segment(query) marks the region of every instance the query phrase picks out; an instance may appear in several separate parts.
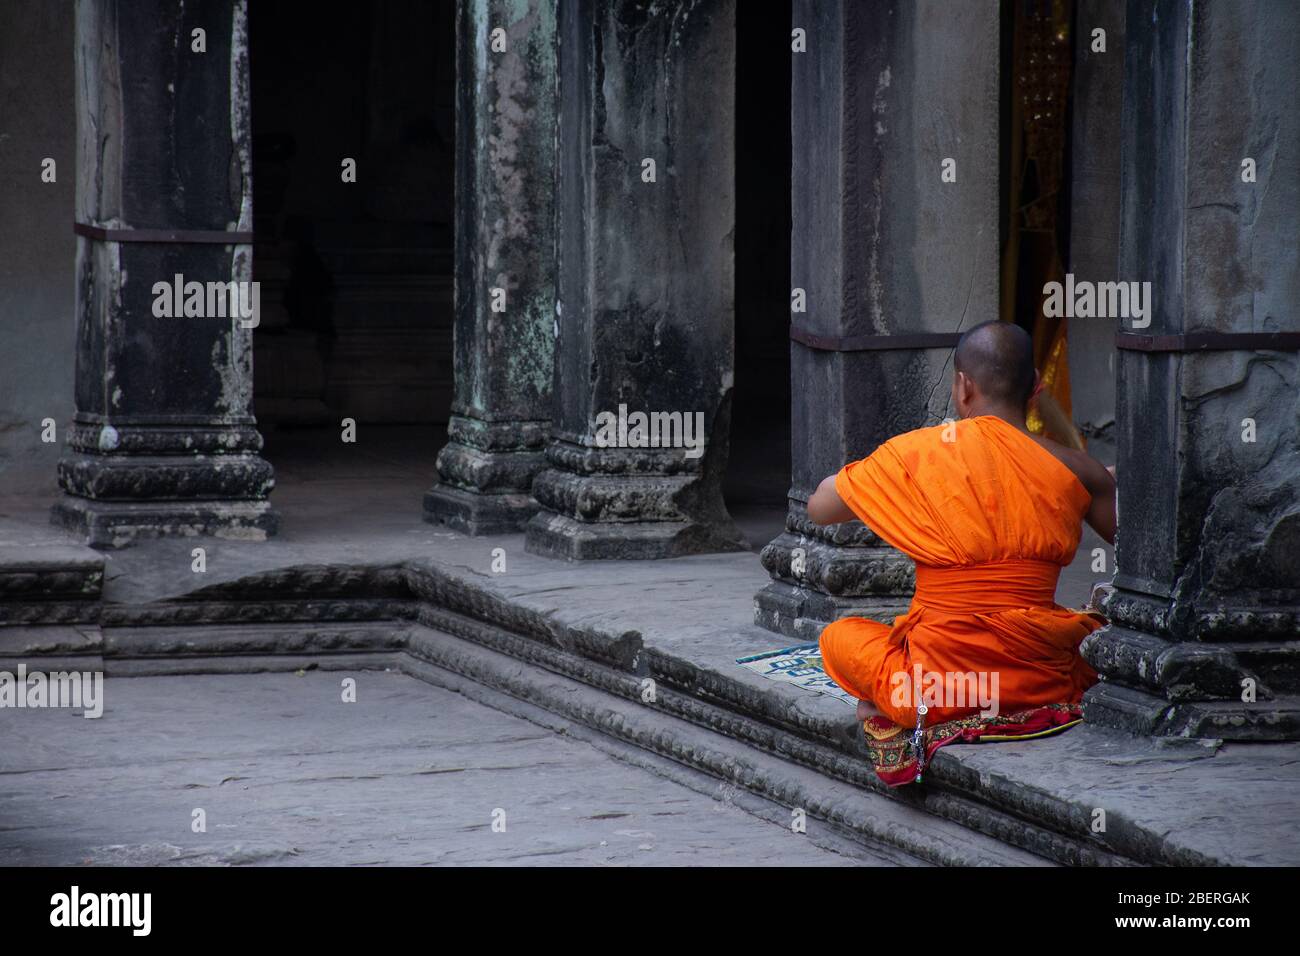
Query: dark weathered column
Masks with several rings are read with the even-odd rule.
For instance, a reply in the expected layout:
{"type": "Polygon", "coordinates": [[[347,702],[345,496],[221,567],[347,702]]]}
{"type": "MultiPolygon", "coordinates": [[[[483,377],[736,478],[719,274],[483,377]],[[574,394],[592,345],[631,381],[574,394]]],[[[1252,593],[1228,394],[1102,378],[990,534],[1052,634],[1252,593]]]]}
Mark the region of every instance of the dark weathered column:
{"type": "Polygon", "coordinates": [[[425,516],[470,534],[492,534],[519,530],[538,509],[529,488],[541,467],[550,415],[556,313],[554,196],[555,190],[556,0],[468,0],[459,5],[457,16],[457,93],[455,253],[455,398],[448,430],[450,440],[437,457],[438,481],[425,497],[425,516]]]}
{"type": "MultiPolygon", "coordinates": [[[[1071,113],[1069,270],[1077,279],[1094,282],[1117,280],[1120,222],[1120,150],[1123,77],[1125,6],[1113,0],[1078,0],[1076,7],[1071,113]]],[[[1072,418],[1090,439],[1089,450],[1108,464],[1106,449],[1113,443],[1115,356],[1113,322],[1081,319],[1068,322],[1072,418]]]]}
{"type": "Polygon", "coordinates": [[[740,537],[723,507],[720,485],[725,466],[733,369],[734,85],[735,0],[676,0],[649,6],[602,0],[575,0],[561,4],[560,215],[560,286],[556,364],[556,415],[547,452],[549,467],[535,480],[532,491],[544,509],[528,525],[529,550],[569,558],[648,558],[739,547],[740,537]],[[659,447],[644,447],[633,416],[658,414],[659,447]],[[661,447],[668,430],[681,440],[688,420],[694,447],[661,447]],[[601,424],[620,414],[629,427],[602,430],[601,424]]]}
{"type": "Polygon", "coordinates": [[[1114,593],[1105,605],[1112,624],[1084,641],[1084,655],[1105,679],[1084,698],[1087,720],[1147,733],[1251,739],[1300,738],[1300,409],[1297,352],[1300,347],[1300,263],[1295,230],[1300,217],[1300,127],[1295,90],[1300,89],[1300,9],[1288,3],[1162,4],[1156,17],[1147,3],[1129,3],[1125,68],[1120,279],[1151,282],[1151,323],[1137,331],[1126,318],[1119,333],[1117,414],[1120,521],[1114,593]]]}
{"type": "MultiPolygon", "coordinates": [[[[252,413],[252,328],[258,317],[243,318],[205,294],[179,316],[160,315],[156,283],[251,283],[252,186],[249,135],[248,64],[244,0],[185,5],[169,1],[80,0],[76,8],[76,79],[78,142],[76,297],[77,345],[74,425],[58,473],[65,497],[53,510],[54,519],[79,531],[94,545],[123,545],[139,535],[206,534],[259,538],[275,531],[276,516],[265,499],[274,481],[252,413]]],[[[243,286],[242,302],[256,303],[251,286],[243,286]]]]}
{"type": "Polygon", "coordinates": [[[821,479],[898,433],[943,420],[950,394],[951,354],[957,331],[998,315],[998,4],[825,3],[797,0],[792,25],[806,32],[807,52],[794,54],[792,109],[793,168],[792,307],[792,467],[787,530],[764,549],[761,559],[774,580],[756,596],[756,623],[810,641],[827,622],[849,614],[890,620],[908,606],[915,576],[911,563],[858,522],[818,529],[807,520],[806,501],[821,479]],[[957,181],[942,181],[947,159],[957,181]],[[799,311],[799,289],[806,293],[806,312],[799,311]]]}

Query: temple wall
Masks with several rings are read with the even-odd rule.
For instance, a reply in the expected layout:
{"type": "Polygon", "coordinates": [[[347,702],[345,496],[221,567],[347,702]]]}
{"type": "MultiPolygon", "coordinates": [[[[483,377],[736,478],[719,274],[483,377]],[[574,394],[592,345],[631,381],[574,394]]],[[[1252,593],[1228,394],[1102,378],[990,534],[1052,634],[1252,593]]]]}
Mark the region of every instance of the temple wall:
{"type": "Polygon", "coordinates": [[[65,429],[73,410],[75,240],[72,231],[75,184],[75,123],[73,77],[73,0],[50,0],[41,3],[0,4],[0,198],[0,392],[0,486],[7,492],[53,493],[56,488],[56,466],[65,429]],[[40,421],[49,416],[58,422],[58,442],[42,444],[40,421]],[[56,183],[40,182],[42,159],[56,160],[56,183]]]}

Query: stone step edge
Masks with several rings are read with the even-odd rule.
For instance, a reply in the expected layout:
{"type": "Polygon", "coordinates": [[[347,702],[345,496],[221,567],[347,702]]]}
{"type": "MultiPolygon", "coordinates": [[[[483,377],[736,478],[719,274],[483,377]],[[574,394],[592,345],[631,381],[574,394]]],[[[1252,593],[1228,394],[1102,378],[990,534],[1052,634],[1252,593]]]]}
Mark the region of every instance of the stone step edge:
{"type": "Polygon", "coordinates": [[[452,611],[426,605],[416,625],[394,621],[387,625],[325,624],[221,625],[130,628],[118,636],[108,629],[99,663],[110,676],[155,676],[194,673],[249,673],[305,669],[352,670],[389,667],[393,661],[415,653],[410,639],[414,632],[434,631],[630,703],[634,709],[663,713],[787,763],[902,806],[907,806],[1047,860],[1074,865],[1107,865],[1126,862],[1121,855],[973,800],[946,787],[931,787],[911,793],[888,790],[876,779],[861,757],[843,754],[824,743],[806,740],[751,716],[728,709],[667,684],[658,690],[653,706],[642,700],[644,676],[613,667],[452,611]],[[300,627],[309,627],[315,640],[297,640],[293,634],[300,627]],[[334,636],[345,635],[346,644],[334,636]]]}
{"type": "Polygon", "coordinates": [[[464,685],[449,686],[445,675],[450,673],[585,726],[613,738],[667,758],[793,810],[797,808],[848,833],[869,848],[883,844],[935,865],[971,866],[980,865],[1052,865],[1050,861],[996,838],[904,803],[888,799],[736,739],[719,734],[672,713],[637,705],[627,708],[627,698],[464,638],[416,625],[402,667],[411,676],[464,692],[464,685]]]}
{"type": "MultiPolygon", "coordinates": [[[[101,669],[107,676],[120,678],[204,674],[232,675],[317,669],[347,674],[367,670],[396,670],[428,683],[482,699],[470,684],[588,727],[597,733],[667,759],[788,808],[801,808],[861,845],[878,852],[882,845],[922,862],[938,865],[1051,865],[1053,861],[969,826],[869,791],[729,736],[724,736],[683,717],[637,705],[590,682],[574,679],[515,655],[500,652],[475,641],[419,625],[403,631],[408,640],[405,650],[373,652],[326,650],[278,653],[269,647],[265,653],[250,653],[248,628],[234,653],[221,654],[208,642],[201,654],[147,656],[148,645],[138,640],[110,655],[87,654],[78,659],[75,669],[101,669]]],[[[28,665],[56,660],[27,657],[28,665]]],[[[640,686],[634,677],[623,675],[624,680],[640,686]]],[[[526,637],[515,639],[541,647],[526,637]]]]}
{"type": "MultiPolygon", "coordinates": [[[[815,766],[851,768],[849,778],[870,789],[885,790],[866,766],[861,740],[848,739],[854,728],[792,712],[791,699],[759,691],[708,666],[645,648],[640,633],[631,630],[618,634],[569,626],[426,560],[374,567],[304,566],[257,573],[219,586],[221,601],[213,588],[204,589],[204,602],[176,601],[137,606],[111,605],[113,625],[103,625],[110,634],[120,626],[164,629],[179,616],[181,626],[210,630],[293,624],[316,627],[333,623],[321,614],[364,605],[369,624],[384,623],[370,616],[385,607],[394,626],[444,608],[465,618],[494,625],[528,643],[520,647],[548,647],[627,674],[649,675],[721,711],[731,711],[739,721],[732,732],[740,732],[745,720],[782,732],[769,738],[769,747],[793,760],[808,759],[810,754],[823,755],[815,766]],[[381,571],[388,591],[395,572],[415,601],[391,597],[381,602],[355,598],[333,601],[318,589],[381,571]],[[278,600],[250,608],[240,594],[264,592],[263,579],[274,579],[278,600]],[[298,604],[313,611],[297,619],[291,614],[298,604]],[[291,598],[300,581],[305,595],[296,601],[291,598]],[[838,764],[823,757],[832,751],[839,754],[838,764]],[[275,617],[266,616],[267,605],[274,605],[275,617]]],[[[999,775],[974,773],[941,750],[930,766],[926,793],[934,794],[939,783],[956,803],[944,808],[947,813],[975,822],[991,814],[1017,820],[1040,833],[1051,834],[1082,851],[1078,858],[1085,861],[1090,851],[1155,865],[1213,865],[1217,861],[1170,842],[1165,836],[1112,814],[1112,825],[1102,839],[1090,833],[1090,808],[999,775]]],[[[1049,856],[1071,863],[1070,854],[1044,847],[1049,856]]],[[[303,648],[292,653],[330,652],[325,648],[303,648]]],[[[888,793],[905,800],[907,789],[888,793]]],[[[271,646],[251,653],[272,653],[271,646]]],[[[134,653],[150,656],[143,647],[134,653]]]]}
{"type": "MultiPolygon", "coordinates": [[[[950,788],[932,786],[910,792],[889,789],[876,778],[863,757],[847,755],[826,744],[810,741],[746,714],[741,714],[665,684],[654,688],[654,701],[647,702],[645,677],[613,668],[444,609],[425,609],[419,625],[413,628],[407,654],[421,657],[421,633],[442,633],[531,667],[535,667],[633,704],[637,712],[662,713],[775,759],[901,806],[906,806],[1048,860],[1071,865],[1119,865],[1136,862],[1103,846],[1090,836],[1083,840],[980,802],[950,788]]],[[[441,658],[434,663],[456,669],[441,658]]]]}
{"type": "MultiPolygon", "coordinates": [[[[794,711],[791,700],[772,692],[757,691],[734,677],[681,657],[645,647],[640,634],[632,630],[618,634],[568,626],[552,617],[517,604],[474,581],[455,576],[444,568],[425,562],[407,567],[412,589],[423,601],[416,619],[431,625],[430,610],[447,610],[468,619],[492,624],[535,646],[557,648],[597,664],[639,676],[649,676],[715,708],[781,732],[780,751],[796,761],[813,752],[824,756],[818,768],[839,774],[833,767],[852,768],[851,781],[901,799],[912,799],[907,788],[889,791],[867,767],[865,749],[852,721],[832,722],[794,711]],[[836,761],[824,761],[827,753],[838,754],[836,761]]],[[[1111,813],[1106,835],[1092,833],[1092,806],[1081,800],[1068,801],[1003,775],[975,773],[953,756],[940,751],[930,765],[925,793],[934,794],[938,782],[955,803],[943,808],[947,814],[967,814],[971,825],[986,813],[1016,820],[1079,848],[1083,857],[1090,853],[1153,865],[1204,866],[1224,863],[1170,841],[1165,834],[1150,830],[1118,813],[1111,813]]]]}

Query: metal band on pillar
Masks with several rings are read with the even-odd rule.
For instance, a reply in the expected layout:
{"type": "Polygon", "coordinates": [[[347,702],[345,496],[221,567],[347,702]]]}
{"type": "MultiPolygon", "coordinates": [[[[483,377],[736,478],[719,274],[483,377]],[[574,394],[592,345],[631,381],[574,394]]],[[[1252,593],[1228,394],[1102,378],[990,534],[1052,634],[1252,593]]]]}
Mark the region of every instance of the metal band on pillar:
{"type": "Polygon", "coordinates": [[[1300,351],[1300,332],[1201,332],[1155,335],[1150,335],[1127,332],[1117,332],[1115,339],[1116,348],[1131,351],[1177,353],[1205,351],[1300,351]]]}
{"type": "Polygon", "coordinates": [[[129,229],[109,228],[74,222],[73,231],[76,235],[96,241],[171,244],[214,244],[231,245],[252,244],[255,235],[248,231],[145,229],[129,229]]]}

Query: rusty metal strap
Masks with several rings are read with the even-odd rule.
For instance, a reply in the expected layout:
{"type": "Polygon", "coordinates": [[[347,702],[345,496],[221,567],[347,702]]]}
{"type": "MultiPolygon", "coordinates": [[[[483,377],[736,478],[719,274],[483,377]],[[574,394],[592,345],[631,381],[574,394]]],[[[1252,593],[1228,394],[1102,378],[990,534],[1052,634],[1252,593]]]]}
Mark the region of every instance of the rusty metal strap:
{"type": "Polygon", "coordinates": [[[1127,332],[1116,332],[1115,348],[1135,351],[1181,353],[1204,351],[1260,350],[1293,351],[1300,350],[1300,332],[1199,332],[1157,335],[1150,335],[1127,332]]]}
{"type": "Polygon", "coordinates": [[[790,339],[814,350],[840,352],[895,350],[945,349],[955,347],[961,333],[906,333],[882,335],[836,336],[821,335],[792,325],[790,329],[790,339]]]}
{"type": "Polygon", "coordinates": [[[214,230],[138,229],[113,229],[74,222],[73,229],[74,233],[89,239],[101,241],[170,244],[249,244],[253,242],[254,233],[214,230]]]}

